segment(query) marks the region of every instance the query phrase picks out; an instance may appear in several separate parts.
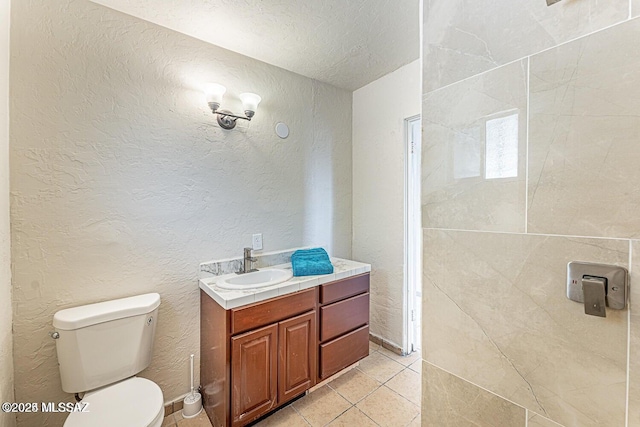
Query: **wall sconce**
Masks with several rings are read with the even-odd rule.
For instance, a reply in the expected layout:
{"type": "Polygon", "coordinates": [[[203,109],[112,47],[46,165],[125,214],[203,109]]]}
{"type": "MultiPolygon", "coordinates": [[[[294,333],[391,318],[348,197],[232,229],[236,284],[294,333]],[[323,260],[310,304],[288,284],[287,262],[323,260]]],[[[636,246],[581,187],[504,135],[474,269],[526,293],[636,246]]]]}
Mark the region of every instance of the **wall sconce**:
{"type": "Polygon", "coordinates": [[[226,88],[220,84],[212,83],[205,84],[204,90],[208,104],[212,112],[217,115],[217,121],[220,127],[229,130],[235,128],[237,119],[241,119],[250,121],[254,115],[261,100],[259,95],[252,93],[243,93],[239,95],[243,105],[245,116],[236,115],[227,110],[218,110],[225,92],[226,88]]]}

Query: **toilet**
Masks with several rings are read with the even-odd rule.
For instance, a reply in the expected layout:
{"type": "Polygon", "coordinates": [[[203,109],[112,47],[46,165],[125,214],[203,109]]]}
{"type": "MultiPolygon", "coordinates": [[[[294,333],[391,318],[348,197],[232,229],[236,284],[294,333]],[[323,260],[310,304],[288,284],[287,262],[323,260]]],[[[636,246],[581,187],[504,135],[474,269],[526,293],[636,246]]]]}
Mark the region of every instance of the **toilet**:
{"type": "Polygon", "coordinates": [[[160,297],[156,292],[142,295],[71,308],[55,312],[53,322],[62,388],[67,393],[84,393],[81,401],[88,412],[71,412],[64,423],[64,427],[111,427],[116,426],[139,427],[161,427],[164,415],[163,395],[159,386],[153,382],[135,375],[148,367],[151,361],[160,297]]]}

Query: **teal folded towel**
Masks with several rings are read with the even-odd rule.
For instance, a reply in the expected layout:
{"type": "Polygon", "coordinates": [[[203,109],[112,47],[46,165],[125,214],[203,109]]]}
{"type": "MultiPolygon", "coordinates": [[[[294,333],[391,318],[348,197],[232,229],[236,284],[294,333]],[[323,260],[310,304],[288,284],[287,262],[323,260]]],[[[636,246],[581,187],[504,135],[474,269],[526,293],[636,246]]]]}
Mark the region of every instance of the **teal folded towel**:
{"type": "Polygon", "coordinates": [[[313,248],[315,249],[299,250],[296,251],[292,254],[291,259],[292,267],[294,276],[303,276],[329,274],[333,273],[334,269],[327,253],[323,248],[313,248]]]}

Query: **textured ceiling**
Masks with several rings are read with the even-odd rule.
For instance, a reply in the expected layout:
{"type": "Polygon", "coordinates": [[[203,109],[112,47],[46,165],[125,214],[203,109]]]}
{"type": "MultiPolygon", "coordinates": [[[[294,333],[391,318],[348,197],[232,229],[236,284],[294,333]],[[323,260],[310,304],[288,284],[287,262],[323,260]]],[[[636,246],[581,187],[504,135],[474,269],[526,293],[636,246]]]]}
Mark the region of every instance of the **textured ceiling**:
{"type": "Polygon", "coordinates": [[[97,3],[285,69],[346,89],[355,90],[412,61],[419,57],[419,0],[118,0],[91,0],[97,3]]]}

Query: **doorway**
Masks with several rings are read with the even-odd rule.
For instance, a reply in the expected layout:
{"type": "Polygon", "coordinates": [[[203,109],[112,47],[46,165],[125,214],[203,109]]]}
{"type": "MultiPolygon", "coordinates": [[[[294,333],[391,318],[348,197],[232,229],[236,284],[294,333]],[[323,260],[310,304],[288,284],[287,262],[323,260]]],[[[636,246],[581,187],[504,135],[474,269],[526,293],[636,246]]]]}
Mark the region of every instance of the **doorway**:
{"type": "Polygon", "coordinates": [[[421,351],[421,335],[422,285],[421,279],[422,275],[422,239],[421,206],[421,120],[419,115],[405,119],[405,203],[404,252],[405,328],[405,342],[403,346],[406,352],[421,351]]]}

